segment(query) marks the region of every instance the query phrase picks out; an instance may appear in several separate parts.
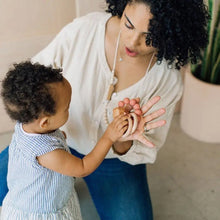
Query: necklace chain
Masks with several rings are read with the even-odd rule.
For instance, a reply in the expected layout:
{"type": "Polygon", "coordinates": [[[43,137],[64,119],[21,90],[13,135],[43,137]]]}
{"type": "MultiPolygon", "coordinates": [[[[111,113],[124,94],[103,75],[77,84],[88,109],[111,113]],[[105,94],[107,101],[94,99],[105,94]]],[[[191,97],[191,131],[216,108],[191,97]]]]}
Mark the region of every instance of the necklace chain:
{"type": "Polygon", "coordinates": [[[111,73],[110,83],[106,98],[106,100],[104,110],[104,121],[107,127],[109,124],[109,122],[107,112],[107,107],[110,100],[113,92],[114,92],[114,88],[117,82],[117,78],[115,76],[115,71],[116,61],[118,50],[120,38],[120,30],[117,38],[117,41],[115,51],[114,57],[113,66],[111,73]]]}
{"type": "MultiPolygon", "coordinates": [[[[116,85],[118,80],[115,75],[115,70],[117,57],[119,44],[120,38],[120,31],[117,38],[117,41],[115,51],[114,57],[113,66],[111,73],[110,83],[109,88],[107,92],[105,104],[104,111],[104,121],[107,127],[109,125],[108,114],[107,108],[109,103],[111,99],[112,93],[114,92],[115,86],[116,85]]],[[[151,58],[147,68],[146,73],[148,73],[154,56],[154,52],[151,58]]],[[[120,61],[124,60],[120,57],[119,61],[120,61]]]]}

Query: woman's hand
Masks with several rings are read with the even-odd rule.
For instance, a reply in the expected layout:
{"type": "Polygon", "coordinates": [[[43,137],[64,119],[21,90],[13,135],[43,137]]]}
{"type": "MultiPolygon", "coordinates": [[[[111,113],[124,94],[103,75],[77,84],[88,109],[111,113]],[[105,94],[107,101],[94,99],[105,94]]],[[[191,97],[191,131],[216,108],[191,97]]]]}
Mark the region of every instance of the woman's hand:
{"type": "Polygon", "coordinates": [[[120,138],[119,141],[123,142],[126,141],[137,140],[149,147],[154,147],[154,144],[147,139],[143,134],[143,133],[148,131],[162,126],[166,124],[166,120],[160,120],[152,122],[155,118],[156,119],[161,116],[166,112],[164,108],[157,110],[150,114],[144,115],[160,100],[160,96],[156,96],[151,99],[144,105],[140,109],[139,100],[139,99],[131,99],[126,98],[122,101],[120,101],[118,105],[121,107],[124,107],[130,111],[134,111],[138,116],[138,125],[134,133],[124,138],[120,138]]]}

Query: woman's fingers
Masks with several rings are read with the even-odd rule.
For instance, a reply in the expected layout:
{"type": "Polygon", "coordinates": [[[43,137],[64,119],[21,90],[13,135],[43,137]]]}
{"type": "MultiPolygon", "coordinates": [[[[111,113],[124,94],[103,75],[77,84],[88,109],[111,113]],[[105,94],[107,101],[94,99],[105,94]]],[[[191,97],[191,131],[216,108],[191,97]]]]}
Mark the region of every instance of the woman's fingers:
{"type": "Polygon", "coordinates": [[[152,129],[160,127],[166,124],[166,121],[164,120],[160,120],[156,122],[146,123],[144,127],[145,131],[148,131],[152,129]]]}
{"type": "Polygon", "coordinates": [[[143,114],[144,114],[150,110],[153,105],[157,103],[160,99],[160,96],[156,96],[152,98],[144,105],[143,105],[141,109],[143,114]]]}
{"type": "Polygon", "coordinates": [[[128,99],[130,98],[124,98],[123,101],[119,101],[118,104],[119,107],[125,107],[123,106],[128,105],[132,107],[136,105],[139,105],[140,101],[140,98],[128,99]]]}
{"type": "Polygon", "coordinates": [[[122,142],[132,140],[137,140],[147,146],[152,148],[153,147],[155,146],[153,143],[148,140],[146,136],[145,137],[142,133],[140,134],[133,134],[126,137],[123,137],[123,136],[118,140],[122,142]]]}
{"type": "Polygon", "coordinates": [[[149,122],[155,119],[156,119],[164,114],[166,111],[164,108],[160,108],[162,109],[157,110],[150,114],[145,116],[144,119],[145,123],[149,122]]]}
{"type": "MultiPolygon", "coordinates": [[[[161,116],[166,112],[165,108],[162,108],[144,116],[143,115],[149,111],[160,99],[160,96],[156,96],[152,98],[141,108],[139,103],[140,99],[139,98],[133,99],[126,98],[118,103],[119,106],[125,108],[128,113],[134,112],[137,116],[139,122],[135,131],[131,134],[125,137],[125,133],[126,135],[127,129],[123,136],[119,139],[120,141],[137,140],[149,147],[154,147],[155,145],[150,141],[148,139],[144,134],[143,136],[143,131],[146,131],[160,127],[166,124],[166,120],[153,121],[161,116]]],[[[119,126],[124,129],[124,128],[128,129],[129,125],[128,121],[130,118],[127,121],[117,125],[119,126]]]]}
{"type": "Polygon", "coordinates": [[[145,145],[152,148],[152,147],[156,146],[151,142],[147,139],[147,138],[142,135],[143,136],[139,136],[138,141],[139,141],[145,145]]]}
{"type": "Polygon", "coordinates": [[[139,108],[138,110],[134,110],[135,114],[139,116],[142,116],[142,112],[139,108]]]}
{"type": "Polygon", "coordinates": [[[118,103],[118,107],[123,107],[124,106],[124,102],[123,101],[119,101],[118,103]]]}
{"type": "Polygon", "coordinates": [[[130,99],[128,98],[124,98],[124,100],[123,100],[125,104],[129,104],[130,103],[130,99]]]}
{"type": "Polygon", "coordinates": [[[152,122],[151,121],[155,119],[156,119],[161,116],[166,112],[164,108],[162,108],[148,115],[143,118],[144,120],[144,125],[143,130],[146,131],[156,128],[160,127],[166,124],[166,121],[165,120],[161,120],[154,122],[152,122]],[[150,122],[151,122],[152,123],[148,123],[150,122]]]}
{"type": "Polygon", "coordinates": [[[137,103],[139,106],[140,100],[140,98],[135,98],[130,100],[130,104],[131,106],[135,106],[137,103]]]}

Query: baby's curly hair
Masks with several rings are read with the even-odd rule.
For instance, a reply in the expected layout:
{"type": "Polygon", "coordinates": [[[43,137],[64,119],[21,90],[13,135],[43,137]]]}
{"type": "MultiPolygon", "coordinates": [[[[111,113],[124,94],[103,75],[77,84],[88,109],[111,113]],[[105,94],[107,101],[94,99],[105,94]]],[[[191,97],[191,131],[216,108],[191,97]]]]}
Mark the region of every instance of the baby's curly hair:
{"type": "Polygon", "coordinates": [[[52,96],[48,84],[56,82],[63,82],[63,77],[60,69],[54,69],[51,67],[46,67],[37,63],[33,64],[29,61],[28,61],[17,64],[14,64],[13,68],[8,71],[5,78],[2,83],[2,89],[1,93],[6,110],[11,119],[16,120],[22,123],[27,123],[31,122],[39,117],[41,113],[48,115],[52,115],[56,113],[56,104],[52,96]]]}
{"type": "Polygon", "coordinates": [[[158,49],[157,59],[160,63],[164,57],[168,61],[170,65],[174,63],[176,68],[179,69],[190,61],[194,64],[197,63],[200,57],[201,50],[205,48],[208,42],[207,25],[210,16],[206,6],[203,2],[203,0],[106,0],[108,7],[107,12],[110,12],[114,16],[121,17],[127,4],[139,3],[143,3],[149,6],[153,17],[150,21],[149,29],[146,38],[146,45],[151,45],[158,49]]]}

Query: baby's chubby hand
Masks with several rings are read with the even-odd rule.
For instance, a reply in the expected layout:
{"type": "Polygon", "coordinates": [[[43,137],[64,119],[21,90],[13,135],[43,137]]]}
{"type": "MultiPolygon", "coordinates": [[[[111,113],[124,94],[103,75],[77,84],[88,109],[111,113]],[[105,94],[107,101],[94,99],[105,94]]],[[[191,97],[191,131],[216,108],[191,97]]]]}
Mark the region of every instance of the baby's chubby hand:
{"type": "Polygon", "coordinates": [[[115,142],[122,137],[122,136],[126,131],[128,128],[128,117],[130,117],[130,116],[126,114],[122,114],[115,117],[115,118],[108,126],[106,131],[104,135],[105,135],[105,137],[110,139],[113,143],[115,142]]]}

